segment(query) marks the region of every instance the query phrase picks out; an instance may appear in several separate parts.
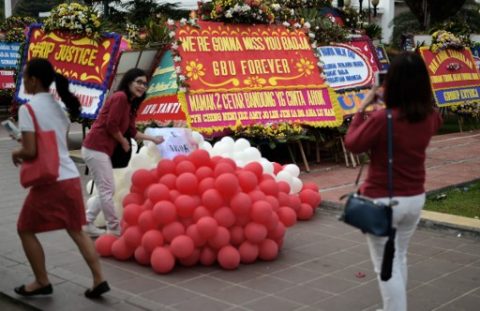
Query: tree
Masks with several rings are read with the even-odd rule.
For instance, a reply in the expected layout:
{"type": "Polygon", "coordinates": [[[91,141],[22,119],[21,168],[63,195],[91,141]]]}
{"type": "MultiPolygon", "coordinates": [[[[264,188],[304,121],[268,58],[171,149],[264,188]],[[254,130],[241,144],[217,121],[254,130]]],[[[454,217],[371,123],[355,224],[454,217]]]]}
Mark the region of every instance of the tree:
{"type": "Polygon", "coordinates": [[[444,0],[440,1],[436,0],[405,0],[405,2],[416,17],[424,29],[428,29],[432,25],[443,21],[449,17],[454,15],[462,8],[466,1],[467,0],[444,0]]]}
{"type": "Polygon", "coordinates": [[[40,12],[48,12],[54,7],[66,1],[58,0],[20,0],[17,4],[13,10],[13,15],[24,16],[28,16],[38,18],[40,12]]]}

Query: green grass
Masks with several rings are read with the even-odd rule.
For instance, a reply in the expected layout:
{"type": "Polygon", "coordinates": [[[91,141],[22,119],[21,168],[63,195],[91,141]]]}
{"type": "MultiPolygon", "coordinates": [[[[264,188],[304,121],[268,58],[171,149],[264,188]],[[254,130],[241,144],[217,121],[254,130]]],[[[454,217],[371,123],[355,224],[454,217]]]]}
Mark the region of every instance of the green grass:
{"type": "Polygon", "coordinates": [[[427,201],[425,207],[426,210],[444,213],[473,218],[480,218],[480,180],[463,186],[451,188],[445,191],[435,193],[427,196],[427,201]]]}

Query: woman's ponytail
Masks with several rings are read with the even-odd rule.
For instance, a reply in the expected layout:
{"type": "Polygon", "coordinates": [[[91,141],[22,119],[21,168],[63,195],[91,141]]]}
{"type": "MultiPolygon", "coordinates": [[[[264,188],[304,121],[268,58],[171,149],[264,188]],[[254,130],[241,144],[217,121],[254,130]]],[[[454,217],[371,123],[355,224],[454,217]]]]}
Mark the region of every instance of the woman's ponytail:
{"type": "Polygon", "coordinates": [[[80,113],[80,103],[78,99],[74,94],[70,92],[69,87],[69,83],[68,79],[59,73],[55,73],[55,81],[57,92],[60,98],[65,105],[68,111],[69,115],[71,121],[75,121],[79,117],[80,113]]]}

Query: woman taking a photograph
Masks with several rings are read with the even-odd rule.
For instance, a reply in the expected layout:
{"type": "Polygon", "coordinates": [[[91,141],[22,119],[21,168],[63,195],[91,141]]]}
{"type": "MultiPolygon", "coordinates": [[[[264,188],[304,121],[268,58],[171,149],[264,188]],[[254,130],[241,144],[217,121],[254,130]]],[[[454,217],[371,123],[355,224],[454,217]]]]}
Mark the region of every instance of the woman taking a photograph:
{"type": "Polygon", "coordinates": [[[66,107],[71,119],[75,119],[80,113],[80,104],[77,98],[68,90],[68,80],[63,76],[56,73],[48,60],[36,58],[28,62],[23,73],[25,93],[34,95],[29,103],[21,106],[19,110],[19,126],[22,133],[21,147],[12,153],[12,159],[15,166],[20,165],[25,161],[30,161],[36,159],[38,154],[34,119],[25,105],[30,106],[39,129],[43,131],[54,131],[59,161],[58,177],[56,181],[31,187],[18,219],[17,228],[24,251],[33,271],[35,279],[32,283],[15,288],[16,293],[23,296],[48,295],[52,293],[53,289],[47,273],[43,248],[37,237],[37,233],[65,229],[76,244],[89,267],[93,276],[93,287],[84,293],[89,298],[97,298],[109,290],[109,285],[104,279],[98,257],[91,239],[82,231],[82,227],[85,223],[84,206],[79,173],[74,163],[69,156],[66,138],[70,123],[65,110],[53,97],[49,92],[50,85],[55,79],[57,91],[66,107]]]}
{"type": "Polygon", "coordinates": [[[100,211],[104,213],[108,233],[120,236],[120,227],[118,218],[116,214],[113,201],[114,190],[114,181],[111,157],[117,144],[127,152],[130,148],[129,137],[139,140],[148,140],[158,144],[163,143],[163,138],[149,136],[137,131],[135,125],[136,112],[145,95],[148,83],[146,74],[142,69],[133,68],[125,73],[116,92],[110,96],[102,108],[98,117],[84,140],[82,148],[82,155],[93,176],[93,180],[98,190],[98,196],[88,208],[86,212],[87,223],[83,230],[94,238],[105,232],[94,225],[95,220],[100,211]]]}
{"type": "MultiPolygon", "coordinates": [[[[406,289],[407,285],[407,254],[409,241],[416,229],[425,200],[425,168],[426,150],[431,138],[442,124],[441,116],[435,109],[428,71],[421,57],[414,53],[408,52],[396,56],[391,64],[383,86],[383,99],[387,109],[392,109],[393,119],[393,199],[399,203],[393,207],[393,225],[396,229],[395,254],[393,262],[392,277],[387,281],[382,281],[378,278],[383,304],[383,311],[407,311],[406,289]]],[[[385,109],[377,110],[367,116],[363,113],[367,107],[376,103],[379,98],[380,91],[374,88],[366,96],[359,111],[356,113],[345,137],[345,145],[351,152],[358,153],[370,151],[370,161],[368,175],[359,190],[362,195],[388,203],[387,160],[387,118],[385,109]]],[[[367,234],[367,240],[375,272],[379,276],[387,237],[379,237],[367,234]]]]}

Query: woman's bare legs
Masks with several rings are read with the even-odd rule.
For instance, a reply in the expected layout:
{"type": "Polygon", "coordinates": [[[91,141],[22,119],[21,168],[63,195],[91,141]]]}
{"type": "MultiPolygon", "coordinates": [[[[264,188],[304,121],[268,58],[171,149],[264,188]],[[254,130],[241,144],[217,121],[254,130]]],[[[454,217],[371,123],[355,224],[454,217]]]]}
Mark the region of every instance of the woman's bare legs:
{"type": "Polygon", "coordinates": [[[34,274],[35,281],[29,284],[25,285],[25,291],[30,292],[48,285],[50,284],[45,264],[45,257],[42,245],[36,236],[33,232],[25,231],[19,231],[18,233],[21,240],[24,252],[29,262],[34,274]]]}

